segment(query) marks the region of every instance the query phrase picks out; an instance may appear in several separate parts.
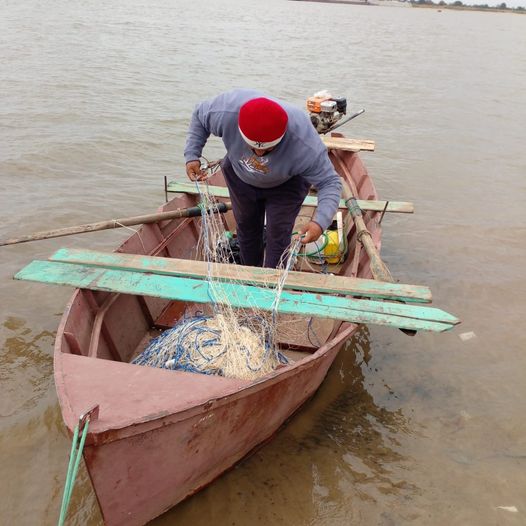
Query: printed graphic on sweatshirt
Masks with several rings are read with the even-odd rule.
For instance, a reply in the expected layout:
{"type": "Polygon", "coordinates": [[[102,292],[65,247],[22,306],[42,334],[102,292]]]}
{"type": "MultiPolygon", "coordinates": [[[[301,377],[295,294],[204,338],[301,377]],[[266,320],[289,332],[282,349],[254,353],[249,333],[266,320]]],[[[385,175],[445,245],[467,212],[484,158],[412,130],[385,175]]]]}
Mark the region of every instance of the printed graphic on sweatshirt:
{"type": "Polygon", "coordinates": [[[247,157],[242,157],[239,161],[240,165],[245,168],[248,172],[262,174],[268,174],[270,170],[269,171],[268,162],[269,162],[268,158],[251,155],[253,156],[247,157]]]}

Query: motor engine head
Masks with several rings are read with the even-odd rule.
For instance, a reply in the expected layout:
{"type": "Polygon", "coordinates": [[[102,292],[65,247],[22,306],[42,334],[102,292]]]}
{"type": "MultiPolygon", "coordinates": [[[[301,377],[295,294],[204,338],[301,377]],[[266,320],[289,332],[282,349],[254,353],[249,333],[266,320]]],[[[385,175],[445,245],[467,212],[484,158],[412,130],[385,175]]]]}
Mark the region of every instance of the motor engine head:
{"type": "Polygon", "coordinates": [[[307,108],[311,122],[319,134],[328,132],[346,113],[347,109],[347,102],[345,97],[333,97],[328,91],[322,91],[316,93],[307,99],[307,108]]]}

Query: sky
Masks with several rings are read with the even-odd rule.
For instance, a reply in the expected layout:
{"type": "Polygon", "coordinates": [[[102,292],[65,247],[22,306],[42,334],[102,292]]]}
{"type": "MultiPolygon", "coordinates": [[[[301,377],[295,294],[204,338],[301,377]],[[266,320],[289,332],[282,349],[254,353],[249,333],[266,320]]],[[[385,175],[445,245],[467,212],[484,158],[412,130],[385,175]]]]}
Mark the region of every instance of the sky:
{"type": "MultiPolygon", "coordinates": [[[[526,0],[460,0],[466,5],[482,5],[486,4],[491,7],[495,7],[499,5],[504,2],[508,8],[515,8],[520,6],[526,8],[526,0]]],[[[454,0],[444,0],[446,4],[450,4],[454,2],[454,0]]],[[[433,0],[434,3],[438,4],[440,0],[433,0]]]]}
{"type": "MultiPolygon", "coordinates": [[[[502,0],[498,1],[480,0],[465,0],[463,3],[470,5],[474,5],[477,4],[482,5],[487,3],[490,6],[497,6],[504,2],[508,8],[515,8],[521,6],[526,8],[526,0],[502,0]]],[[[448,0],[447,3],[451,3],[448,0]]]]}
{"type": "MultiPolygon", "coordinates": [[[[464,4],[469,5],[481,5],[488,4],[489,7],[497,6],[504,2],[508,8],[515,8],[521,6],[526,8],[526,0],[462,0],[464,4]]],[[[445,0],[448,4],[453,2],[455,0],[445,0]]],[[[439,2],[434,0],[437,4],[439,2]]]]}

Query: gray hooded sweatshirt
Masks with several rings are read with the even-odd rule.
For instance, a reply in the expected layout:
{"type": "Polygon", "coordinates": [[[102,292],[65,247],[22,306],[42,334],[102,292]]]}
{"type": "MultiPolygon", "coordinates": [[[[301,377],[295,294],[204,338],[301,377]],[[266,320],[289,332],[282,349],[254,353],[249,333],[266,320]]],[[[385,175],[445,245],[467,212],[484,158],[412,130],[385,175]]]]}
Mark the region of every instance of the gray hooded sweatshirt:
{"type": "Polygon", "coordinates": [[[184,154],[186,162],[199,159],[206,142],[210,134],[221,137],[226,148],[228,157],[235,173],[242,181],[255,187],[268,188],[277,186],[296,176],[301,177],[318,190],[318,205],[314,219],[324,231],[331,223],[337,210],[342,188],[341,181],[328,157],[327,150],[305,112],[297,107],[270,97],[282,106],[288,114],[287,130],[283,138],[273,150],[260,157],[256,156],[250,147],[243,139],[238,128],[238,116],[240,108],[245,102],[264,95],[258,91],[245,89],[235,89],[198,104],[193,112],[188,133],[184,154]]]}

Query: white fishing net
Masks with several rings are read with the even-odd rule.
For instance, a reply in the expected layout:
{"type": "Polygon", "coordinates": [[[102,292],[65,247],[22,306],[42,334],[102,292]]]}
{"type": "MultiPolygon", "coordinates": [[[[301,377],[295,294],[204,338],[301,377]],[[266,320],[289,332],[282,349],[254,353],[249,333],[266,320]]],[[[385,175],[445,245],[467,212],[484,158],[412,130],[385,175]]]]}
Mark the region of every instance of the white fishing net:
{"type": "Polygon", "coordinates": [[[294,240],[282,258],[279,271],[261,286],[239,286],[242,274],[234,259],[221,214],[204,212],[217,206],[218,202],[209,192],[207,183],[196,182],[203,210],[198,251],[200,258],[207,262],[207,282],[212,314],[195,313],[183,317],[173,328],[166,331],[151,342],[144,352],[135,359],[132,363],[176,370],[182,370],[250,380],[266,375],[288,360],[279,350],[276,336],[278,319],[277,313],[282,290],[289,271],[293,266],[300,244],[299,240],[294,240]],[[228,273],[225,277],[225,267],[219,273],[219,265],[228,263],[228,273]],[[263,301],[270,309],[260,310],[263,301]],[[240,302],[244,304],[242,308],[236,307],[240,302]]]}

